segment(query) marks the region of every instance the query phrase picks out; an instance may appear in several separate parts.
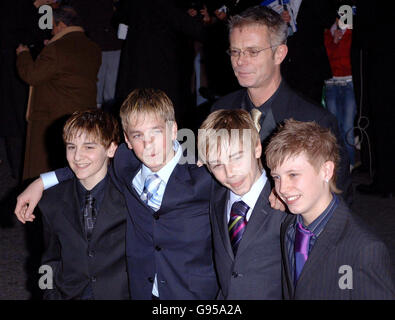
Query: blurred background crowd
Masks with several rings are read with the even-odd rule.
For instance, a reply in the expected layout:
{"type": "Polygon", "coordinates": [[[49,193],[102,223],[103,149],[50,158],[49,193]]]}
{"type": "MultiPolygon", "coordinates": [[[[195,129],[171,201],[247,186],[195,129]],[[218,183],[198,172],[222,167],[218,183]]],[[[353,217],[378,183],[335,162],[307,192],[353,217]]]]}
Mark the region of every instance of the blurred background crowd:
{"type": "Polygon", "coordinates": [[[393,140],[392,122],[395,118],[392,106],[393,96],[393,67],[391,32],[392,10],[384,10],[378,2],[326,0],[265,0],[151,0],[141,1],[119,0],[9,0],[0,2],[0,152],[1,182],[9,181],[0,198],[27,179],[33,178],[41,172],[61,165],[56,159],[64,159],[57,121],[82,105],[86,108],[97,107],[117,115],[121,103],[134,88],[149,87],[164,90],[174,103],[179,128],[186,127],[196,130],[217,99],[240,88],[232,69],[227,50],[229,48],[227,22],[230,17],[253,5],[267,5],[278,11],[289,25],[288,54],[282,65],[282,74],[287,83],[307,98],[321,104],[335,114],[348,147],[351,169],[369,171],[374,180],[371,185],[360,186],[359,192],[392,195],[394,172],[389,151],[393,140]],[[82,27],[89,41],[70,49],[61,48],[70,59],[78,59],[81,66],[77,71],[86,82],[73,81],[71,75],[62,75],[53,70],[39,71],[35,61],[50,40],[65,34],[64,28],[82,27]],[[77,15],[72,17],[56,16],[53,30],[39,29],[39,21],[43,14],[38,12],[41,5],[49,5],[55,8],[65,5],[73,7],[77,15]],[[33,136],[39,131],[48,135],[47,144],[53,146],[44,153],[48,159],[40,159],[34,151],[39,149],[33,136]],[[339,7],[348,4],[353,10],[353,29],[345,28],[340,23],[339,7]],[[55,115],[28,113],[32,104],[51,105],[59,111],[55,115]],[[89,97],[85,95],[89,81],[96,81],[96,87],[89,97]],[[61,90],[53,84],[64,76],[61,90]],[[46,117],[46,123],[42,124],[42,117],[46,117]],[[56,151],[54,145],[60,145],[56,151]]]}

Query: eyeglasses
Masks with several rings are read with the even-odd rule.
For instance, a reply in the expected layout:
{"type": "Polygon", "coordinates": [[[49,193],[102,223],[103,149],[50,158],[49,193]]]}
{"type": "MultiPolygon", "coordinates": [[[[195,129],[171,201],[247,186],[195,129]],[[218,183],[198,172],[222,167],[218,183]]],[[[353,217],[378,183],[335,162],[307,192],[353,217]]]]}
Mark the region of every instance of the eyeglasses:
{"type": "Polygon", "coordinates": [[[276,46],[272,46],[265,48],[261,49],[253,48],[248,48],[245,50],[234,49],[230,49],[226,50],[227,54],[228,54],[232,57],[237,58],[235,57],[239,58],[241,54],[250,58],[252,58],[257,57],[259,53],[265,50],[273,48],[278,47],[278,45],[274,45],[276,46]]]}

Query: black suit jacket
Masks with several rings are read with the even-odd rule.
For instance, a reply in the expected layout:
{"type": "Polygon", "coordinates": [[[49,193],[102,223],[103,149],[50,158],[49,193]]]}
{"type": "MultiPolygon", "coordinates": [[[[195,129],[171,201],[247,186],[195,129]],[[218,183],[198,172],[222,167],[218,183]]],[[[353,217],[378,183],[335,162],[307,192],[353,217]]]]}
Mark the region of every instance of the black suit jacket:
{"type": "MultiPolygon", "coordinates": [[[[282,124],[284,120],[292,118],[299,121],[314,121],[325,128],[329,128],[336,137],[340,148],[340,162],[337,173],[337,187],[343,191],[343,196],[349,204],[352,200],[351,177],[349,171],[349,160],[343,140],[340,134],[337,121],[334,115],[325,109],[315,104],[308,101],[291,89],[283,80],[273,97],[271,108],[275,124],[282,124]]],[[[222,109],[242,109],[249,110],[247,89],[241,89],[222,98],[214,104],[211,111],[222,109]]],[[[265,119],[260,133],[263,146],[268,142],[271,135],[274,131],[273,127],[270,123],[266,126],[266,119],[265,119]]]]}
{"type": "Polygon", "coordinates": [[[77,179],[73,178],[45,191],[42,199],[39,203],[39,207],[42,212],[43,218],[45,251],[42,258],[42,265],[49,265],[53,271],[53,290],[46,289],[44,293],[44,299],[79,299],[87,285],[91,283],[94,299],[129,299],[128,282],[125,252],[126,207],[124,199],[115,186],[110,178],[106,187],[104,196],[98,214],[95,227],[89,244],[84,233],[77,191],[77,179]]]}
{"type": "Polygon", "coordinates": [[[316,242],[305,264],[295,288],[292,282],[291,273],[289,266],[289,259],[285,243],[286,230],[295,220],[297,216],[289,216],[284,222],[281,227],[282,273],[283,293],[285,299],[302,299],[306,300],[317,299],[343,300],[378,299],[395,299],[394,279],[392,279],[392,274],[390,257],[385,244],[369,231],[362,221],[350,212],[347,206],[341,201],[316,242]],[[352,282],[352,289],[341,289],[339,283],[344,284],[346,282],[349,286],[352,282]],[[346,273],[339,269],[342,265],[351,267],[346,273]],[[346,274],[351,276],[352,280],[345,280],[346,274]]]}
{"type": "Polygon", "coordinates": [[[212,191],[212,200],[210,206],[210,218],[213,232],[214,252],[215,263],[221,290],[218,298],[232,300],[277,299],[281,299],[281,255],[279,233],[281,224],[286,214],[271,208],[268,199],[271,189],[270,185],[267,181],[253,210],[237,252],[234,257],[229,238],[226,205],[228,198],[229,190],[217,184],[213,184],[212,191]]]}

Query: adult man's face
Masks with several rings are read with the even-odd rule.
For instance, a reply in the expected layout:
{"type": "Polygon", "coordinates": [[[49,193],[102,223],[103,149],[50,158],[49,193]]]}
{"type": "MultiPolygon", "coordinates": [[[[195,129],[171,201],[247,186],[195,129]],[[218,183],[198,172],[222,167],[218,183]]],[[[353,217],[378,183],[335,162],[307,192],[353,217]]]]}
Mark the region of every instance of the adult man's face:
{"type": "MultiPolygon", "coordinates": [[[[276,52],[271,49],[264,50],[258,53],[257,57],[251,57],[246,54],[241,53],[239,57],[231,57],[232,66],[240,85],[250,89],[261,89],[268,88],[273,81],[280,76],[280,65],[284,58],[286,53],[286,45],[281,45],[280,53],[276,51],[280,48],[275,48],[276,52]]],[[[259,50],[277,45],[276,43],[271,44],[270,41],[269,32],[266,26],[258,25],[248,25],[234,28],[230,34],[230,50],[259,50]]]]}

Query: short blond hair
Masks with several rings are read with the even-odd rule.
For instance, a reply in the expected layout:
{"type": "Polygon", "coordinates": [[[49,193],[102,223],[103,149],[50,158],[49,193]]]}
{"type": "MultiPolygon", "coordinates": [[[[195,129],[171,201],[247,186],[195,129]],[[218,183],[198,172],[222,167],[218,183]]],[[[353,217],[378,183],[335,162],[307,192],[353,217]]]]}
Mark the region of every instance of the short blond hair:
{"type": "Polygon", "coordinates": [[[162,91],[158,89],[146,88],[140,88],[132,91],[124,101],[120,109],[120,116],[124,132],[126,131],[129,123],[130,118],[136,119],[140,115],[152,114],[162,119],[166,122],[171,121],[175,122],[175,113],[173,104],[169,97],[162,91]]]}
{"type": "Polygon", "coordinates": [[[332,192],[338,193],[342,192],[336,186],[336,173],[339,163],[340,158],[339,153],[339,149],[336,138],[329,129],[323,127],[314,122],[303,122],[290,119],[285,121],[284,125],[280,126],[276,134],[271,139],[265,150],[266,160],[267,166],[272,170],[283,164],[286,159],[299,155],[303,153],[305,154],[310,164],[318,171],[322,164],[331,160],[334,164],[334,170],[333,175],[330,181],[330,188],[332,192]]]}
{"type": "Polygon", "coordinates": [[[248,133],[247,137],[250,141],[244,141],[254,149],[260,142],[259,134],[251,117],[247,111],[240,109],[228,110],[222,109],[213,112],[207,117],[200,127],[198,137],[198,149],[199,159],[202,163],[206,163],[210,153],[214,150],[218,153],[222,145],[231,145],[232,132],[237,132],[237,137],[242,144],[246,133],[248,133]],[[240,135],[240,131],[244,132],[240,135]]]}
{"type": "Polygon", "coordinates": [[[110,146],[113,141],[117,146],[120,141],[120,134],[118,122],[112,115],[99,109],[90,109],[92,110],[78,111],[74,112],[66,122],[63,128],[63,140],[65,143],[69,142],[84,132],[87,136],[91,137],[106,148],[110,146]]]}

